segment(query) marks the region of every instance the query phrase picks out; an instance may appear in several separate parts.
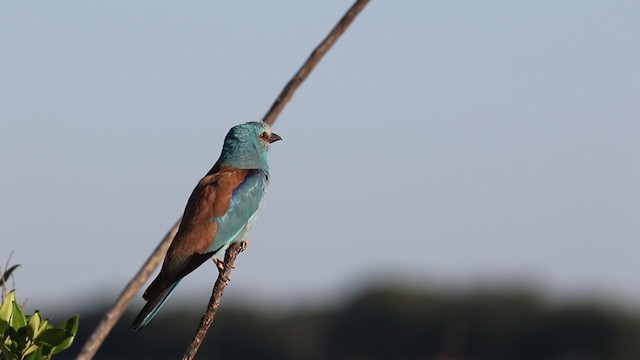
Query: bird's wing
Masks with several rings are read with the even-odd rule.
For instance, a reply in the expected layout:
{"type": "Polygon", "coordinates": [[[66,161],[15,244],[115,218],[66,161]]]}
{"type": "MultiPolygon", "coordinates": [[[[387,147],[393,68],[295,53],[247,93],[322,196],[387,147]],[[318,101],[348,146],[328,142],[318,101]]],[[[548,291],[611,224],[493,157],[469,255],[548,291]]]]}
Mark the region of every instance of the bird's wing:
{"type": "Polygon", "coordinates": [[[227,211],[223,216],[214,215],[209,221],[217,224],[217,231],[215,235],[213,243],[208,248],[207,252],[216,252],[232,242],[242,241],[244,235],[252,223],[261,206],[267,183],[266,176],[264,172],[257,170],[250,170],[245,177],[244,181],[233,191],[227,211]]]}
{"type": "Polygon", "coordinates": [[[153,281],[143,296],[145,299],[153,298],[176,281],[193,271],[210,257],[209,248],[213,243],[218,229],[218,223],[209,219],[213,217],[220,217],[224,216],[232,203],[231,199],[235,190],[242,184],[249,172],[248,170],[223,167],[216,172],[201,179],[193,190],[185,208],[180,225],[168,251],[158,277],[153,281]]]}

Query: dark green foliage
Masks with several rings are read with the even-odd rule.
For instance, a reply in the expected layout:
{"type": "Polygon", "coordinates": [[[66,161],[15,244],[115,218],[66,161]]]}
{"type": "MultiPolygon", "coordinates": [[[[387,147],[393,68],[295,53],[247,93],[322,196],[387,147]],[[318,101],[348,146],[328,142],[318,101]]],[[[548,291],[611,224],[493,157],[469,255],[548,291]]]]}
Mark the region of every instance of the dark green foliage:
{"type": "MultiPolygon", "coordinates": [[[[57,326],[50,324],[48,319],[43,319],[38,311],[31,315],[25,315],[22,308],[16,300],[15,291],[10,291],[2,300],[0,304],[0,360],[43,360],[48,359],[71,346],[78,329],[78,315],[74,316],[61,324],[57,326]]],[[[10,274],[17,266],[12,266],[1,276],[3,293],[10,274]]]]}
{"type": "Polygon", "coordinates": [[[0,277],[0,287],[4,288],[6,285],[14,270],[20,266],[19,264],[16,264],[7,269],[0,277]]]}
{"type": "MultiPolygon", "coordinates": [[[[527,291],[481,291],[459,294],[392,288],[376,288],[365,292],[339,307],[276,313],[233,307],[231,298],[225,301],[199,353],[201,359],[342,359],[346,358],[389,359],[445,358],[456,359],[640,359],[640,315],[630,311],[617,310],[594,303],[552,304],[527,291]]],[[[98,353],[97,359],[179,359],[195,333],[201,314],[198,309],[185,305],[190,311],[172,312],[170,308],[139,334],[127,330],[131,317],[123,319],[98,353]]],[[[103,311],[83,316],[85,322],[97,322],[103,311]]],[[[82,342],[89,336],[88,332],[78,334],[78,341],[82,342]]],[[[75,354],[71,351],[60,354],[71,358],[75,354]]],[[[87,324],[86,329],[91,330],[94,324],[87,324]]]]}

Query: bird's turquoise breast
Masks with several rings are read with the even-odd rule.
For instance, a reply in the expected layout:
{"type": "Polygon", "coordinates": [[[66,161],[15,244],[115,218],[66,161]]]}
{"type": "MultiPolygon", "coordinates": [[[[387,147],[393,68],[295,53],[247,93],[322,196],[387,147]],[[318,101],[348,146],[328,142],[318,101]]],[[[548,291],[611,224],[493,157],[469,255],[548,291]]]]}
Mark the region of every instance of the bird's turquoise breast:
{"type": "Polygon", "coordinates": [[[251,226],[262,204],[268,181],[265,172],[258,170],[250,170],[242,183],[233,191],[229,207],[225,215],[221,217],[212,217],[210,221],[216,221],[218,226],[212,245],[208,248],[208,252],[217,252],[226,248],[229,244],[242,241],[246,233],[251,226]]]}

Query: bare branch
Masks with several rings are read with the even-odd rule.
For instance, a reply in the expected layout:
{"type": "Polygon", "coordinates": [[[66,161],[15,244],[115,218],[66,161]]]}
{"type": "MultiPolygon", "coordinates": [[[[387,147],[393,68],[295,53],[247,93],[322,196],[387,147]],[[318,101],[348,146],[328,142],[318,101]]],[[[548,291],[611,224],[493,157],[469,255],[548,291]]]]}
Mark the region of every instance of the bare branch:
{"type": "Polygon", "coordinates": [[[215,283],[207,309],[201,320],[200,324],[193,340],[183,356],[182,360],[190,360],[194,358],[208,331],[213,322],[221,301],[224,290],[230,279],[231,272],[234,267],[235,261],[238,254],[243,251],[246,246],[241,243],[231,244],[225,254],[224,263],[224,269],[219,275],[215,283]]]}
{"type": "MultiPolygon", "coordinates": [[[[177,231],[180,221],[179,219],[174,226],[169,230],[164,238],[132,280],[127,285],[110,311],[106,313],[101,322],[96,328],[77,359],[82,360],[92,359],[101,345],[133,299],[136,294],[161,262],[177,231]]],[[[325,38],[313,51],[302,66],[284,88],[262,120],[268,124],[272,125],[298,88],[324,56],[367,4],[370,0],[357,0],[339,21],[325,38]]],[[[225,256],[225,271],[218,276],[209,305],[193,341],[185,354],[185,359],[192,359],[195,355],[214,318],[236,257],[240,249],[234,245],[230,247],[225,256]]]]}
{"type": "Polygon", "coordinates": [[[328,52],[338,39],[346,30],[357,16],[364,8],[368,4],[369,0],[357,0],[339,21],[324,39],[313,51],[298,71],[283,89],[262,120],[268,124],[273,125],[279,115],[286,105],[290,100],[297,89],[308,76],[326,53],[328,52]]]}
{"type": "MultiPolygon", "coordinates": [[[[348,27],[360,12],[367,4],[370,0],[357,0],[347,12],[334,27],[329,34],[314,50],[302,66],[284,88],[272,106],[262,120],[270,125],[274,123],[277,117],[288,102],[292,98],[293,94],[314,68],[321,59],[330,49],[340,36],[348,27]]],[[[233,268],[237,254],[245,248],[239,244],[234,244],[226,252],[224,263],[224,271],[219,275],[214,287],[207,309],[201,320],[201,322],[192,342],[183,356],[183,360],[190,360],[194,358],[208,331],[216,315],[224,290],[230,279],[229,277],[233,268]]]]}
{"type": "Polygon", "coordinates": [[[104,316],[84,346],[80,354],[78,355],[77,360],[88,360],[93,358],[97,351],[120,318],[137,293],[162,261],[178,229],[181,219],[178,219],[174,226],[170,229],[143,266],[127,285],[113,306],[104,316]]]}

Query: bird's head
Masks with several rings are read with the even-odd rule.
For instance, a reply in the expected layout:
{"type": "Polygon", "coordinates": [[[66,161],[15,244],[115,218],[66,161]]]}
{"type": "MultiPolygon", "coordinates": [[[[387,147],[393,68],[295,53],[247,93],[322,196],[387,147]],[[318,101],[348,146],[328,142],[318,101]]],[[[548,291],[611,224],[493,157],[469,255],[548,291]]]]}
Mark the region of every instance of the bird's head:
{"type": "Polygon", "coordinates": [[[227,134],[225,139],[221,156],[219,161],[221,165],[225,165],[245,169],[260,169],[268,172],[269,170],[267,159],[270,144],[281,139],[279,135],[271,132],[270,126],[263,122],[249,122],[232,127],[227,134]]]}

